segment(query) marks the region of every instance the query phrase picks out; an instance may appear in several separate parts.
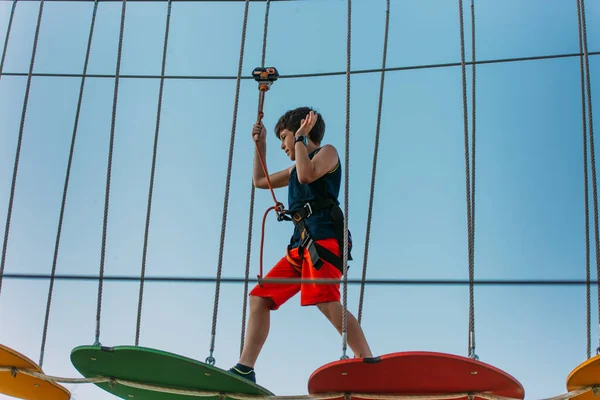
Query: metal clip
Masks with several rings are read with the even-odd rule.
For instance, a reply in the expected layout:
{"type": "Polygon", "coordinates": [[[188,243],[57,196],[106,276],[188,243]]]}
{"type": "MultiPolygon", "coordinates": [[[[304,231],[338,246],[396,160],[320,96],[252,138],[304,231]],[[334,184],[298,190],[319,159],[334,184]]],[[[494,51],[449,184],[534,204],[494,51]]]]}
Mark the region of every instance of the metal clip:
{"type": "Polygon", "coordinates": [[[253,75],[254,79],[258,82],[259,86],[259,90],[265,91],[269,90],[270,86],[278,79],[279,75],[277,69],[273,67],[269,67],[265,68],[258,67],[253,70],[253,75]]]}

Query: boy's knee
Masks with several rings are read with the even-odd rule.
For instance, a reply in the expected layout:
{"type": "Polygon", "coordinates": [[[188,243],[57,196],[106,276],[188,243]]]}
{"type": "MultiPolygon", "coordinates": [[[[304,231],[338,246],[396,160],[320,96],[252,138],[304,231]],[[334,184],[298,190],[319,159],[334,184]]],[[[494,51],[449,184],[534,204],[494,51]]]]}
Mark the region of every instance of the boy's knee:
{"type": "Polygon", "coordinates": [[[274,303],[272,299],[270,298],[265,298],[252,295],[250,295],[250,306],[251,310],[269,310],[273,307],[274,303]]]}

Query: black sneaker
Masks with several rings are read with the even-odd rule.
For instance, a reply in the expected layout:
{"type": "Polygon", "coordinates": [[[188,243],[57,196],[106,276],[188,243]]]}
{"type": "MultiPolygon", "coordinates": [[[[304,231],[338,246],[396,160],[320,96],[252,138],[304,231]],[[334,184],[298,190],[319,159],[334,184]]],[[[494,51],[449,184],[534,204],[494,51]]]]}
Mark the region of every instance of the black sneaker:
{"type": "Polygon", "coordinates": [[[246,379],[254,383],[256,383],[256,377],[254,369],[248,367],[240,364],[237,364],[237,365],[233,367],[228,371],[236,375],[246,379]]]}

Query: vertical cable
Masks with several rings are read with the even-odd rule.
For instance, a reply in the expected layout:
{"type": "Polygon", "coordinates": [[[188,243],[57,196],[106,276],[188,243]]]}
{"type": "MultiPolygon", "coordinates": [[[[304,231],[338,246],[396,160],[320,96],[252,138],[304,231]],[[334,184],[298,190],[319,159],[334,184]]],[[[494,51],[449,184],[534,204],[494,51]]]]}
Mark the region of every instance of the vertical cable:
{"type": "Polygon", "coordinates": [[[168,0],[165,34],[164,40],[161,71],[161,76],[160,80],[156,122],[151,169],[151,173],[148,196],[146,220],[143,249],[141,273],[139,293],[135,345],[139,346],[139,341],[141,329],[141,320],[143,300],[144,285],[144,281],[146,269],[147,253],[151,212],[157,153],[162,105],[165,72],[167,51],[170,23],[172,4],[171,0],[168,0]]]}
{"type": "Polygon", "coordinates": [[[93,35],[97,13],[98,4],[98,0],[95,0],[93,10],[91,23],[86,52],[82,77],[76,111],[70,151],[68,160],[62,199],[57,233],[54,251],[51,277],[44,323],[40,356],[39,366],[42,367],[43,363],[51,305],[59,249],[65,210],[71,170],[81,109],[85,83],[90,54],[93,35]]]}
{"type": "Polygon", "coordinates": [[[383,95],[386,63],[388,42],[390,5],[390,1],[386,0],[386,18],[385,27],[381,77],[377,119],[375,139],[373,162],[371,181],[370,194],[367,223],[365,245],[365,250],[363,264],[362,276],[359,300],[358,315],[358,322],[361,323],[362,319],[362,313],[364,298],[366,274],[368,262],[369,247],[372,216],[375,187],[375,182],[377,166],[381,120],[383,101],[383,95]]]}
{"type": "Polygon", "coordinates": [[[235,136],[239,99],[241,76],[243,62],[247,23],[248,18],[249,0],[246,0],[243,21],[242,34],[238,67],[234,105],[233,117],[231,134],[225,191],[224,200],[221,232],[216,279],[216,286],[214,300],[214,304],[211,333],[211,338],[209,354],[206,360],[206,364],[215,365],[214,351],[215,345],[220,286],[224,245],[227,217],[230,183],[235,136]]]}
{"type": "MultiPolygon", "coordinates": [[[[2,280],[4,273],[8,241],[11,222],[13,205],[21,151],[24,127],[31,85],[33,71],[37,49],[44,5],[44,0],[41,0],[37,20],[32,52],[32,56],[30,62],[23,105],[20,125],[15,158],[9,199],[9,203],[5,228],[3,243],[2,254],[0,264],[0,293],[2,286],[2,280]]],[[[4,64],[4,57],[6,53],[6,44],[8,44],[8,34],[7,36],[5,46],[3,53],[2,67],[4,64]]],[[[12,17],[17,3],[13,3],[13,9],[11,13],[11,25],[12,23],[12,17]]]]}
{"type": "Polygon", "coordinates": [[[580,71],[582,102],[582,117],[583,149],[584,195],[585,236],[586,262],[586,325],[587,347],[587,358],[591,358],[591,313],[590,260],[590,239],[589,216],[588,171],[587,158],[588,160],[587,137],[586,110],[585,80],[582,35],[581,6],[578,0],[576,0],[578,17],[578,31],[580,55],[580,71]]]}
{"type": "MultiPolygon", "coordinates": [[[[17,3],[17,0],[13,0],[12,6],[10,14],[9,21],[2,54],[0,61],[0,79],[2,78],[2,74],[10,36],[13,21],[17,3]]],[[[8,238],[8,228],[10,225],[10,221],[7,216],[7,219],[5,233],[2,256],[0,264],[0,291],[1,291],[4,272],[5,266],[5,255],[8,238]]],[[[12,204],[9,208],[9,214],[12,213],[12,204]]],[[[11,198],[14,196],[11,194],[11,198]]],[[[17,168],[17,165],[14,166],[17,168]]],[[[17,155],[18,158],[18,152],[17,155]]]]}
{"type": "MultiPolygon", "coordinates": [[[[248,283],[250,267],[252,236],[252,226],[254,211],[255,189],[254,185],[251,183],[250,201],[248,225],[248,231],[246,255],[245,275],[243,301],[241,327],[240,350],[240,354],[242,353],[245,341],[248,297],[248,283]]],[[[261,67],[264,68],[265,64],[266,52],[267,44],[268,24],[270,9],[270,0],[266,0],[263,35],[263,39],[261,63],[261,67]]],[[[259,107],[262,111],[262,103],[264,100],[264,92],[259,90],[259,100],[258,98],[259,107]]]]}
{"type": "Polygon", "coordinates": [[[100,269],[99,273],[97,306],[95,346],[99,345],[102,299],[105,255],[108,220],[109,203],[111,182],[112,164],[117,107],[121,60],[124,31],[126,8],[126,0],[122,0],[122,7],[119,39],[115,78],[112,113],[110,137],[107,170],[106,181],[105,200],[102,237],[100,269]]]}
{"type": "MultiPolygon", "coordinates": [[[[598,281],[600,281],[600,251],[598,219],[598,209],[597,186],[596,171],[594,138],[593,125],[592,109],[591,86],[589,64],[589,57],[587,43],[587,35],[585,11],[585,0],[579,0],[580,8],[581,31],[583,42],[583,50],[585,67],[586,79],[587,108],[588,110],[588,124],[590,144],[590,159],[592,178],[593,197],[594,219],[596,268],[598,281]]],[[[600,289],[598,292],[598,305],[599,303],[598,315],[600,320],[600,289]]],[[[600,346],[596,350],[597,354],[600,354],[600,346]]]]}
{"type": "Polygon", "coordinates": [[[472,153],[471,162],[472,167],[471,182],[471,218],[472,222],[471,227],[471,239],[472,243],[471,250],[471,256],[474,264],[476,215],[475,208],[475,200],[476,196],[475,192],[476,172],[476,165],[475,161],[476,157],[476,46],[475,23],[475,9],[474,0],[471,0],[471,17],[472,61],[472,124],[471,149],[472,153]]]}
{"type": "Polygon", "coordinates": [[[0,61],[0,79],[1,79],[6,55],[9,41],[10,34],[12,29],[12,25],[16,8],[17,2],[19,0],[13,0],[11,11],[10,13],[8,26],[3,49],[2,55],[0,61]]]}
{"type": "Polygon", "coordinates": [[[348,0],[347,25],[347,48],[346,71],[346,123],[345,146],[345,166],[344,175],[345,179],[344,202],[344,248],[341,250],[343,255],[343,305],[342,328],[342,359],[347,359],[347,292],[347,284],[348,240],[348,220],[349,198],[349,170],[350,122],[350,93],[351,61],[351,0],[348,0]]]}
{"type": "MultiPolygon", "coordinates": [[[[474,197],[471,191],[471,181],[475,178],[471,177],[470,166],[468,124],[467,90],[466,73],[464,29],[463,6],[462,0],[459,0],[460,35],[461,49],[462,92],[463,108],[464,132],[465,160],[467,217],[468,241],[469,279],[469,322],[468,349],[469,357],[473,358],[477,358],[475,351],[475,334],[474,311],[474,286],[473,282],[474,278],[474,220],[473,215],[474,197]]],[[[474,6],[472,3],[472,11],[474,11],[474,6]]],[[[474,37],[474,25],[472,28],[474,37]]],[[[474,14],[471,19],[474,21],[474,14]]]]}
{"type": "Polygon", "coordinates": [[[476,196],[475,192],[476,172],[476,85],[476,58],[475,9],[474,0],[471,0],[471,14],[472,52],[472,138],[472,154],[471,161],[472,165],[471,184],[471,239],[470,256],[471,254],[469,276],[470,274],[470,328],[471,342],[469,354],[472,358],[478,358],[475,352],[475,327],[474,304],[474,289],[473,284],[474,276],[475,254],[475,231],[476,223],[475,200],[476,196]]]}

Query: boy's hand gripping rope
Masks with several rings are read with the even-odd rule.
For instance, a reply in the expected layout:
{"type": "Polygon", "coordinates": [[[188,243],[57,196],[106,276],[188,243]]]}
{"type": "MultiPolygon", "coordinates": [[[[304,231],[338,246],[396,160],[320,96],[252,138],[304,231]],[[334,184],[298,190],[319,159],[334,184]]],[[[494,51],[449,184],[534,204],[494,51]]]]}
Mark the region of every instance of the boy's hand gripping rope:
{"type": "MultiPolygon", "coordinates": [[[[258,146],[257,139],[255,139],[255,143],[256,151],[260,160],[263,170],[265,176],[275,204],[267,209],[263,217],[260,253],[260,272],[257,276],[260,285],[262,285],[263,265],[263,256],[264,238],[265,222],[269,211],[274,210],[277,214],[278,221],[281,221],[284,217],[282,213],[284,210],[284,206],[281,202],[277,201],[264,160],[263,159],[258,146]]],[[[279,75],[277,69],[272,67],[263,68],[259,67],[254,69],[253,74],[254,79],[258,82],[258,88],[260,92],[257,124],[261,123],[264,115],[263,110],[265,93],[269,90],[273,82],[276,81],[279,75]]]]}

